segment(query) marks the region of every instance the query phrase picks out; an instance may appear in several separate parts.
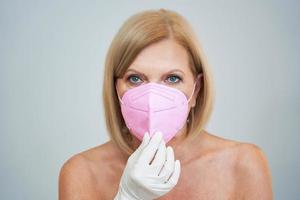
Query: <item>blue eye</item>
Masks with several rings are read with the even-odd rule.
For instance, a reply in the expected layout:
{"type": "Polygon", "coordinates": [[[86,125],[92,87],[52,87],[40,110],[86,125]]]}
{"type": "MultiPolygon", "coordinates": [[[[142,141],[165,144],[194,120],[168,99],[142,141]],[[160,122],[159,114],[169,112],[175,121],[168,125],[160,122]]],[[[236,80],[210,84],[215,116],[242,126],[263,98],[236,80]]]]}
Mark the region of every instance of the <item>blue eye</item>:
{"type": "Polygon", "coordinates": [[[167,80],[168,82],[172,83],[176,83],[182,80],[181,79],[179,76],[175,75],[172,75],[168,77],[167,80]]]}
{"type": "Polygon", "coordinates": [[[141,81],[141,79],[136,75],[132,75],[127,78],[131,83],[137,84],[135,83],[140,83],[141,81]]]}

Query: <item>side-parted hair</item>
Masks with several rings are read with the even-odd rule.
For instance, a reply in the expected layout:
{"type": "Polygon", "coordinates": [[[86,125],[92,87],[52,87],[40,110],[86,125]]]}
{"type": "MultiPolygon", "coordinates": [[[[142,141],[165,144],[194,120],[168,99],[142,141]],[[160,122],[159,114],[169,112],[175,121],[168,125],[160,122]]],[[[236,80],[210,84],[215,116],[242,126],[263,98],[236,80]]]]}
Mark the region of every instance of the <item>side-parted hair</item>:
{"type": "Polygon", "coordinates": [[[113,39],[106,56],[103,89],[103,97],[106,125],[110,139],[125,153],[129,155],[134,151],[131,145],[132,136],[125,124],[122,114],[115,86],[115,82],[117,78],[122,77],[128,68],[137,56],[144,48],[153,43],[166,39],[172,39],[185,48],[189,54],[190,60],[190,67],[195,77],[202,72],[202,79],[200,79],[200,89],[196,101],[195,107],[191,108],[188,119],[187,128],[187,134],[189,139],[193,138],[198,134],[200,134],[205,127],[211,115],[213,108],[215,92],[214,90],[212,73],[200,43],[197,38],[191,26],[184,17],[174,11],[163,9],[157,10],[148,10],[137,13],[127,19],[121,27],[113,39]]]}

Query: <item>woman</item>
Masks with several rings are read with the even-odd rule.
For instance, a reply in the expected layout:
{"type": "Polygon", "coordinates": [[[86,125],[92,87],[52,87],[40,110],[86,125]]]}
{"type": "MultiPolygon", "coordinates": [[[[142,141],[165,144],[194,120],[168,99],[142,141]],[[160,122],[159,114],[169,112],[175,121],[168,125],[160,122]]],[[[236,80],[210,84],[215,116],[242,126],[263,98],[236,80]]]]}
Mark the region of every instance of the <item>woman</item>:
{"type": "Polygon", "coordinates": [[[101,199],[105,200],[114,199],[187,199],[191,200],[195,199],[272,199],[271,176],[265,156],[261,149],[254,144],[238,142],[216,136],[204,130],[212,111],[214,95],[212,76],[210,69],[200,45],[189,23],[180,14],[169,10],[162,9],[140,12],[129,18],[123,25],[113,40],[106,58],[103,92],[106,123],[111,140],[103,144],[72,156],[62,167],[59,179],[59,200],[80,199],[101,199]]]}

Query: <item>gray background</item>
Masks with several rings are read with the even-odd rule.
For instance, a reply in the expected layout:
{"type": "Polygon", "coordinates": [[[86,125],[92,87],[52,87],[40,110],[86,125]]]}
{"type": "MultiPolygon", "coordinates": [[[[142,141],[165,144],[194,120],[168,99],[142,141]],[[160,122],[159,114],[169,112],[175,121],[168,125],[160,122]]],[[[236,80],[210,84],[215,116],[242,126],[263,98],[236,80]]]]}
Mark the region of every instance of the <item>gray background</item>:
{"type": "Polygon", "coordinates": [[[300,48],[299,3],[295,1],[168,1],[162,3],[158,1],[113,1],[106,3],[98,1],[22,1],[11,0],[0,2],[0,89],[1,95],[0,114],[0,199],[57,199],[58,174],[61,166],[72,155],[105,142],[109,139],[104,124],[101,93],[104,58],[109,45],[114,35],[126,18],[139,11],[151,8],[165,8],[177,11],[187,18],[193,26],[202,43],[214,74],[216,87],[216,102],[213,114],[207,130],[219,136],[240,141],[255,143],[263,149],[268,158],[272,173],[275,199],[296,199],[300,197],[299,178],[299,133],[300,123],[299,54],[300,48]]]}

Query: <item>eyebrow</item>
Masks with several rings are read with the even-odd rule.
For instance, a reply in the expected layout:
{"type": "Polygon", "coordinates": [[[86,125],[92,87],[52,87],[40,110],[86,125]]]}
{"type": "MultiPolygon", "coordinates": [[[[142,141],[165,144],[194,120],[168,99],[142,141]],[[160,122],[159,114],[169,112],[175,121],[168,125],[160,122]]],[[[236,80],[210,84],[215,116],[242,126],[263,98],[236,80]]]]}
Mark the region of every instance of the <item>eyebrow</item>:
{"type": "MultiPolygon", "coordinates": [[[[164,74],[168,74],[174,72],[179,72],[183,74],[184,76],[185,74],[182,70],[178,69],[173,69],[171,70],[170,70],[164,73],[164,74]]],[[[147,77],[144,73],[137,71],[139,70],[133,69],[128,69],[125,73],[125,74],[131,71],[134,72],[141,74],[146,77],[147,77]]]]}

